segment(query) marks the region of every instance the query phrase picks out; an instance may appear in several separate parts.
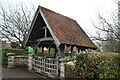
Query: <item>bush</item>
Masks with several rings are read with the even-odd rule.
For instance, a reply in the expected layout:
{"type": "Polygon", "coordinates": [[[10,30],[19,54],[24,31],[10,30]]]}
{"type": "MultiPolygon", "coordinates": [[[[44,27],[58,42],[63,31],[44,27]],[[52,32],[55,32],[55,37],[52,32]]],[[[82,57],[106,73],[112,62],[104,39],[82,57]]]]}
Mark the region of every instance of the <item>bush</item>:
{"type": "Polygon", "coordinates": [[[75,76],[74,71],[74,70],[71,65],[65,64],[65,77],[68,78],[73,78],[75,76]]]}
{"type": "Polygon", "coordinates": [[[118,60],[120,57],[118,54],[114,53],[107,53],[109,54],[105,53],[101,53],[103,54],[98,54],[97,57],[96,63],[100,65],[97,65],[97,68],[99,69],[97,69],[99,73],[99,78],[119,78],[119,73],[120,75],[119,69],[119,65],[118,60]]]}
{"type": "Polygon", "coordinates": [[[97,73],[95,63],[95,55],[97,54],[88,52],[81,52],[83,53],[79,53],[81,54],[77,56],[76,61],[76,66],[75,71],[76,77],[83,78],[93,78],[97,77],[97,73]]]}
{"type": "Polygon", "coordinates": [[[10,53],[14,53],[16,55],[26,55],[27,53],[28,52],[22,49],[2,49],[2,65],[3,67],[7,67],[8,61],[8,56],[5,54],[10,53]]]}
{"type": "MultiPolygon", "coordinates": [[[[87,52],[82,52],[77,56],[74,70],[70,69],[71,70],[70,72],[69,70],[69,74],[65,76],[68,77],[69,77],[70,74],[71,76],[74,72],[74,76],[72,77],[77,78],[97,78],[95,79],[100,78],[119,78],[119,74],[120,74],[119,70],[120,60],[119,62],[120,58],[120,55],[119,55],[115,53],[103,53],[87,52]]],[[[66,74],[68,71],[68,70],[65,71],[67,71],[66,74]]]]}

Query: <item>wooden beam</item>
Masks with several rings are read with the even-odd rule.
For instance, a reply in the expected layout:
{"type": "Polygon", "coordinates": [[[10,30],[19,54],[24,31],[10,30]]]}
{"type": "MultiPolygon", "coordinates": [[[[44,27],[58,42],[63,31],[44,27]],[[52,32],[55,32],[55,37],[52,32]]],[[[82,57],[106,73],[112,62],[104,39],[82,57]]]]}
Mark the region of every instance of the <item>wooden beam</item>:
{"type": "Polygon", "coordinates": [[[50,55],[50,51],[51,47],[49,47],[48,50],[49,55],[50,55]]]}
{"type": "Polygon", "coordinates": [[[73,47],[75,46],[71,46],[71,51],[70,49],[71,53],[71,59],[73,55],[73,47]]]}
{"type": "Polygon", "coordinates": [[[57,52],[57,48],[55,46],[55,51],[54,58],[56,58],[57,52]]]}
{"type": "Polygon", "coordinates": [[[81,49],[77,48],[78,49],[78,53],[81,51],[79,50],[81,49]]]}
{"type": "Polygon", "coordinates": [[[39,10],[43,19],[46,24],[48,29],[53,37],[56,43],[56,46],[59,47],[60,43],[60,42],[55,35],[52,30],[50,26],[43,13],[41,10],[39,10]]]}
{"type": "Polygon", "coordinates": [[[64,58],[64,53],[65,45],[60,45],[59,48],[59,50],[61,58],[64,58]]]}
{"type": "Polygon", "coordinates": [[[44,47],[42,45],[42,56],[44,56],[44,47]]]}
{"type": "Polygon", "coordinates": [[[40,42],[36,43],[34,43],[33,47],[34,45],[34,53],[37,54],[38,44],[39,46],[40,42]]]}
{"type": "Polygon", "coordinates": [[[45,36],[44,36],[46,39],[47,35],[47,27],[45,27],[45,36]]]}
{"type": "Polygon", "coordinates": [[[38,8],[37,10],[34,17],[33,18],[32,22],[31,23],[30,30],[27,35],[27,38],[24,43],[24,47],[25,47],[27,43],[31,33],[36,20],[40,12],[38,8]]]}
{"type": "Polygon", "coordinates": [[[43,45],[48,45],[46,46],[52,45],[56,45],[52,42],[49,42],[45,41],[40,43],[43,45]]]}
{"type": "Polygon", "coordinates": [[[46,38],[41,38],[36,40],[36,42],[47,41],[53,41],[55,40],[51,37],[44,37],[46,38]]]}
{"type": "Polygon", "coordinates": [[[34,43],[36,41],[29,40],[28,42],[30,43],[34,43]]]}

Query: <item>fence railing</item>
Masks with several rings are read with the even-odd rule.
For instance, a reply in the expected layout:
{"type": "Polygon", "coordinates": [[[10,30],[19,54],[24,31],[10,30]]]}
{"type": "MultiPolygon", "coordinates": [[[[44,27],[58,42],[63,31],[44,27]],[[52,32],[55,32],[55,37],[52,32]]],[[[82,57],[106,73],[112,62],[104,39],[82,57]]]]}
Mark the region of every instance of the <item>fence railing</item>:
{"type": "Polygon", "coordinates": [[[33,69],[36,71],[40,73],[46,73],[47,75],[51,75],[58,76],[58,67],[59,63],[58,65],[58,59],[52,58],[46,58],[38,56],[34,56],[33,61],[33,69]]]}

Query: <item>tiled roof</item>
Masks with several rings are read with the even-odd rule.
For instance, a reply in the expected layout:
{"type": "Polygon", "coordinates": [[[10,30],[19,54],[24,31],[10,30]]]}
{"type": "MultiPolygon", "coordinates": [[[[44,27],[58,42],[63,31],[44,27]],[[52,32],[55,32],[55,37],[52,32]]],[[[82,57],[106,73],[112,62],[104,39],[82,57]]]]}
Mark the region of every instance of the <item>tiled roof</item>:
{"type": "Polygon", "coordinates": [[[67,44],[79,46],[89,47],[96,48],[95,44],[93,43],[84,31],[76,21],[60,14],[50,10],[43,7],[40,7],[41,10],[44,16],[51,28],[54,34],[57,38],[61,44],[67,44]]]}

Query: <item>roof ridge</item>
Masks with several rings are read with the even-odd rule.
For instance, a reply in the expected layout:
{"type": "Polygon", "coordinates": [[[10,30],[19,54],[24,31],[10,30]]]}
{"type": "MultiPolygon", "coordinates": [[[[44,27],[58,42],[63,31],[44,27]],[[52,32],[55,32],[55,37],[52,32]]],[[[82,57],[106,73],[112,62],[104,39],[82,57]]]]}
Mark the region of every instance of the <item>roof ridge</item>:
{"type": "Polygon", "coordinates": [[[76,22],[78,22],[76,20],[64,15],[60,13],[54,11],[45,7],[39,5],[40,8],[44,8],[45,9],[53,12],[60,15],[65,17],[76,22]]]}
{"type": "MultiPolygon", "coordinates": [[[[92,41],[82,28],[77,22],[76,20],[72,19],[69,17],[68,17],[56,12],[41,6],[39,6],[36,12],[42,12],[42,13],[44,17],[48,23],[50,27],[50,28],[54,34],[54,35],[56,38],[57,40],[58,38],[59,45],[62,44],[66,44],[78,46],[83,47],[83,46],[87,48],[96,49],[97,47],[92,41]]],[[[35,35],[37,34],[38,34],[34,28],[33,27],[34,31],[33,29],[34,32],[30,35],[28,35],[32,37],[26,41],[29,41],[31,40],[34,39],[33,41],[34,41],[39,38],[39,35],[43,35],[44,34],[35,35]],[[33,36],[36,35],[38,37],[33,36]]],[[[36,29],[40,28],[39,27],[39,26],[43,26],[39,24],[37,25],[32,26],[37,28],[36,29]]],[[[41,22],[37,21],[38,23],[42,23],[43,22],[40,19],[42,19],[42,16],[41,16],[39,20],[41,21],[41,22]]],[[[41,33],[40,31],[37,32],[41,33]]],[[[39,15],[41,15],[40,13],[39,15]]]]}

